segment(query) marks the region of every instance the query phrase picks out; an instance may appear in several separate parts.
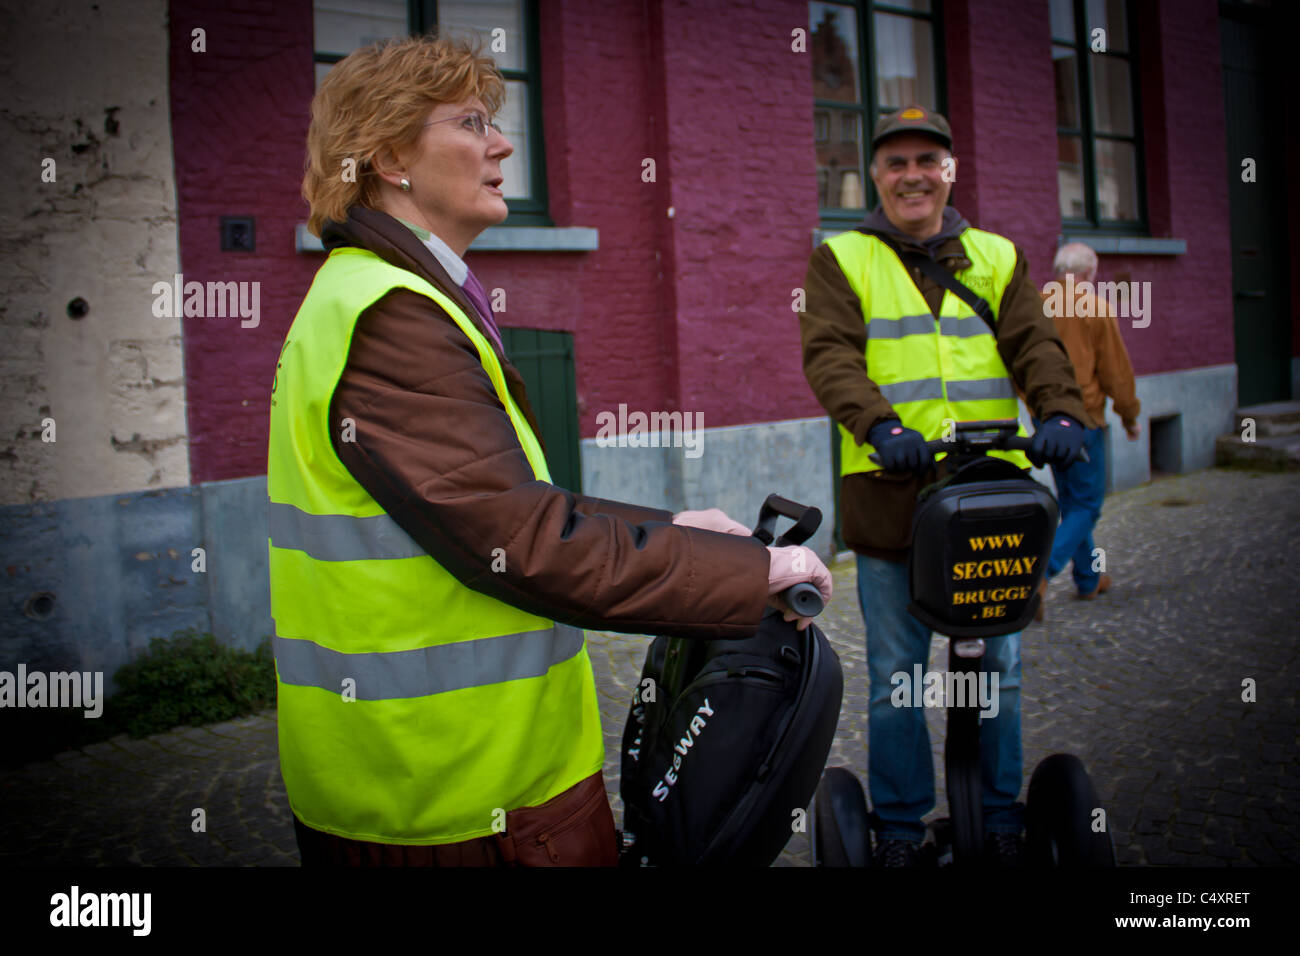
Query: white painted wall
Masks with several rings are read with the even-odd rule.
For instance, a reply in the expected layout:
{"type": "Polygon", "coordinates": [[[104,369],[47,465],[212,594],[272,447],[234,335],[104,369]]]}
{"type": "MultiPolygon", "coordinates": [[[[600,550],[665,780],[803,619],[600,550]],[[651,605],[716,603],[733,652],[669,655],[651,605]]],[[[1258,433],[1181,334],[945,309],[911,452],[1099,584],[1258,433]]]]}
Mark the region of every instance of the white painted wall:
{"type": "Polygon", "coordinates": [[[7,185],[0,211],[0,460],[0,505],[187,485],[189,481],[180,320],[154,317],[152,282],[180,271],[168,93],[167,0],[55,0],[0,12],[0,124],[0,180],[7,185]],[[80,296],[90,307],[84,319],[68,318],[67,303],[80,296]],[[54,418],[56,442],[42,442],[42,419],[54,418]],[[44,158],[54,159],[55,182],[42,182],[44,158]]]}

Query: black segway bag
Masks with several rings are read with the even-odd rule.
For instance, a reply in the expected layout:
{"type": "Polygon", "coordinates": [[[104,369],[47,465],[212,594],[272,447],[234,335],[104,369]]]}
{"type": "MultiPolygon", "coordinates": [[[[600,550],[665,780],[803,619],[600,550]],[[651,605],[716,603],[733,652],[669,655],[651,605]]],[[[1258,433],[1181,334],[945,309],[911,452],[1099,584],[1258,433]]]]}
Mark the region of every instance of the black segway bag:
{"type": "MultiPolygon", "coordinates": [[[[843,674],[837,655],[815,623],[801,633],[775,609],[768,609],[752,639],[707,641],[658,637],[649,648],[623,736],[621,778],[624,819],[624,865],[771,865],[802,821],[829,754],[841,705],[843,674]]],[[[816,514],[775,544],[801,544],[821,520],[815,509],[802,509],[802,515],[816,514]]]]}
{"type": "Polygon", "coordinates": [[[1029,624],[1039,603],[1037,588],[1044,575],[1058,520],[1058,506],[1050,491],[1008,461],[996,458],[977,458],[925,493],[915,512],[909,566],[913,616],[936,631],[956,638],[994,637],[1019,631],[1029,624]]]}

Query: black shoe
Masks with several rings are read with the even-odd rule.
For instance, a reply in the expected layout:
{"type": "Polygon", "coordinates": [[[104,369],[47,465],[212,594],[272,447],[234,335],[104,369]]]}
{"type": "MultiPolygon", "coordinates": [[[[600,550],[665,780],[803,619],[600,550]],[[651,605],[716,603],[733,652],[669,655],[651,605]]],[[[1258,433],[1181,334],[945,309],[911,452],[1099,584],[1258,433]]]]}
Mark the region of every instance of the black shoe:
{"type": "Polygon", "coordinates": [[[1003,833],[988,833],[986,837],[985,847],[987,856],[991,865],[1000,868],[1021,868],[1024,864],[1024,842],[1021,834],[1003,833]]]}
{"type": "Polygon", "coordinates": [[[886,839],[878,843],[875,852],[875,865],[882,867],[920,867],[920,844],[911,841],[900,839],[886,839]]]}

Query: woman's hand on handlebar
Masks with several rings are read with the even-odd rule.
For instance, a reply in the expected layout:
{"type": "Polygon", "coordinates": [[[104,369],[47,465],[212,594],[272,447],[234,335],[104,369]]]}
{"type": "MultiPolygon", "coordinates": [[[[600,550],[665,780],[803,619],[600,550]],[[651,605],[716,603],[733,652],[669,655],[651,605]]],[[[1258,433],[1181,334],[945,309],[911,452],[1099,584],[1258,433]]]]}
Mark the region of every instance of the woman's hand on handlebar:
{"type": "Polygon", "coordinates": [[[786,621],[797,621],[797,629],[802,631],[812,622],[812,617],[799,617],[779,595],[789,587],[804,582],[810,583],[818,589],[824,602],[829,603],[834,590],[830,573],[820,559],[811,549],[801,546],[769,547],[769,558],[768,603],[782,612],[786,621]]]}

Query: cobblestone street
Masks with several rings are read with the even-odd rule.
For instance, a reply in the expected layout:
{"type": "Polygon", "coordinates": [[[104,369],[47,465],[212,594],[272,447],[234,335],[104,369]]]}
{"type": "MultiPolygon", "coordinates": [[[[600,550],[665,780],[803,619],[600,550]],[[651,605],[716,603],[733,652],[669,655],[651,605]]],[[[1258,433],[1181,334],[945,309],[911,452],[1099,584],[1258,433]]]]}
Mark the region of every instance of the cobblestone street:
{"type": "MultiPolygon", "coordinates": [[[[1026,781],[1038,761],[1053,752],[1072,752],[1084,760],[1106,809],[1120,864],[1259,865],[1300,863],[1300,772],[1297,768],[1297,622],[1300,618],[1300,561],[1293,541],[1300,530],[1300,475],[1213,470],[1164,479],[1108,498],[1095,537],[1115,582],[1113,590],[1091,602],[1073,600],[1068,572],[1059,576],[1049,591],[1046,622],[1024,631],[1022,706],[1026,781]],[[1243,680],[1254,680],[1256,702],[1243,702],[1243,680]]],[[[8,865],[297,865],[298,857],[278,764],[274,710],[240,720],[137,740],[121,737],[0,774],[0,863],[8,865]],[[206,813],[206,833],[191,829],[195,807],[206,813]]],[[[865,650],[852,561],[834,567],[836,597],[821,621],[845,668],[845,697],[830,763],[850,768],[865,781],[867,755],[865,650]]],[[[619,738],[647,645],[646,638],[593,632],[589,636],[607,744],[606,781],[621,819],[616,791],[619,738]]],[[[944,814],[941,710],[928,711],[938,790],[935,816],[944,814]]],[[[807,834],[795,834],[778,865],[808,865],[810,857],[807,834]]],[[[930,668],[946,669],[946,639],[934,640],[930,668]]]]}

